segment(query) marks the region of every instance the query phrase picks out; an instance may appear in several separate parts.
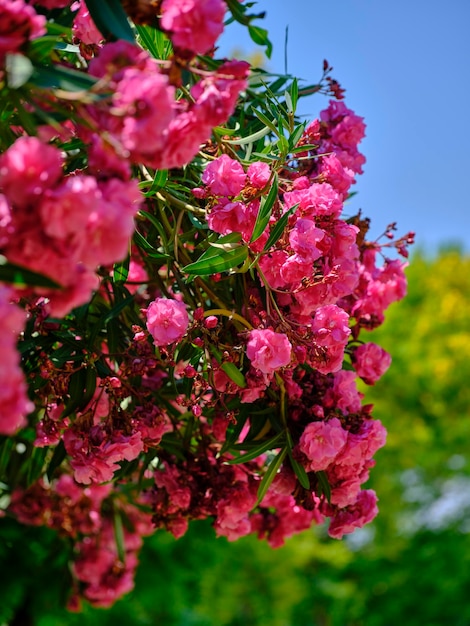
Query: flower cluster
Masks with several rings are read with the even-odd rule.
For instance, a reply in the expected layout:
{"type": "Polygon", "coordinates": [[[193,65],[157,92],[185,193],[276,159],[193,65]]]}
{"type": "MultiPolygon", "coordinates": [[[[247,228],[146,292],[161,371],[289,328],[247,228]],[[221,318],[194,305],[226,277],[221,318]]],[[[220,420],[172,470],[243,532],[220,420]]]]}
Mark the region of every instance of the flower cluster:
{"type": "MultiPolygon", "coordinates": [[[[384,241],[367,242],[367,219],[343,216],[343,206],[365,160],[357,147],[365,132],[364,121],[344,105],[340,85],[330,77],[327,63],[318,90],[335,97],[317,119],[305,127],[297,118],[298,81],[277,81],[261,92],[247,62],[214,59],[214,47],[229,7],[221,0],[170,0],[120,3],[136,27],[117,15],[109,26],[100,1],[0,1],[0,31],[6,32],[0,62],[6,54],[30,55],[35,66],[10,103],[11,124],[3,139],[0,160],[0,281],[0,306],[5,322],[0,333],[4,356],[0,369],[4,471],[0,479],[6,511],[22,523],[49,526],[72,542],[73,609],[81,596],[97,606],[108,606],[131,588],[143,536],[160,527],[181,538],[192,520],[211,518],[216,534],[234,540],[253,532],[276,548],[293,534],[329,519],[329,536],[339,538],[371,521],[377,512],[377,496],[364,486],[387,433],[357,387],[357,378],[374,385],[390,365],[390,357],[380,346],[363,340],[362,334],[382,323],[387,306],[406,295],[405,263],[389,254],[390,249],[404,256],[413,234],[395,241],[391,224],[384,241]],[[33,40],[44,35],[51,9],[55,22],[72,35],[47,58],[33,40]],[[13,36],[6,26],[19,24],[13,36]]],[[[232,17],[250,24],[249,7],[240,3],[232,17]]]]}

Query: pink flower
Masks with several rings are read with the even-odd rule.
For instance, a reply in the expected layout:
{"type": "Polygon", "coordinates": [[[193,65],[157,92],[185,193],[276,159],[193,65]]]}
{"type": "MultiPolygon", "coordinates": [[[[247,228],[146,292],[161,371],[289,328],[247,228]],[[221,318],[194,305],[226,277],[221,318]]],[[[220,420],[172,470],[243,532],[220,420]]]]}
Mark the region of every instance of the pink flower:
{"type": "Polygon", "coordinates": [[[24,0],[0,0],[0,57],[8,53],[12,53],[20,51],[24,44],[28,41],[42,35],[46,32],[45,27],[46,20],[44,16],[38,15],[33,8],[24,2],[24,0]]]}
{"type": "Polygon", "coordinates": [[[123,117],[120,137],[124,147],[132,153],[133,160],[146,159],[140,155],[150,154],[163,148],[168,131],[168,127],[174,116],[174,88],[168,84],[168,78],[159,72],[156,66],[153,73],[145,72],[138,69],[128,69],[119,83],[118,88],[113,98],[113,105],[117,107],[123,117]]]}
{"type": "Polygon", "coordinates": [[[298,211],[304,217],[310,218],[315,217],[323,218],[329,216],[338,218],[341,213],[343,205],[341,196],[333,188],[329,183],[314,183],[309,188],[291,191],[284,194],[284,199],[287,207],[289,208],[299,203],[298,211]]]}
{"type": "Polygon", "coordinates": [[[239,93],[246,87],[246,79],[249,73],[250,66],[247,62],[234,60],[224,63],[211,75],[198,82],[191,90],[191,94],[196,101],[194,108],[200,123],[206,124],[211,128],[226,121],[229,116],[233,113],[239,93]]]}
{"type": "Polygon", "coordinates": [[[103,35],[97,28],[91,17],[90,13],[84,0],[79,1],[81,2],[75,2],[71,7],[72,11],[78,10],[74,17],[72,32],[75,38],[85,45],[98,45],[102,43],[104,39],[103,35]]]}
{"type": "Polygon", "coordinates": [[[237,481],[230,489],[227,493],[226,497],[221,498],[217,503],[217,515],[214,526],[218,536],[226,536],[229,541],[234,541],[243,536],[251,533],[251,524],[248,515],[255,504],[257,499],[255,490],[250,489],[250,485],[241,481],[237,481]]]}
{"type": "Polygon", "coordinates": [[[26,317],[24,311],[11,302],[13,293],[8,287],[0,286],[0,312],[2,323],[2,327],[0,335],[0,349],[2,356],[0,363],[0,434],[12,435],[20,428],[26,426],[26,415],[33,410],[33,404],[28,400],[26,382],[20,366],[20,356],[16,348],[17,336],[23,329],[26,317]]]}
{"type": "Polygon", "coordinates": [[[207,218],[208,225],[214,231],[224,235],[234,232],[242,232],[246,218],[246,206],[241,202],[231,202],[224,205],[217,205],[213,207],[207,218]]]}
{"type": "Polygon", "coordinates": [[[386,444],[387,431],[380,421],[381,420],[369,419],[364,421],[357,433],[348,432],[348,438],[345,446],[337,460],[338,464],[345,465],[364,464],[365,461],[370,460],[377,451],[386,444]]]}
{"type": "Polygon", "coordinates": [[[218,37],[223,31],[224,27],[223,23],[226,7],[222,0],[163,0],[161,9],[162,15],[160,23],[162,28],[170,33],[170,37],[174,46],[183,50],[188,50],[196,54],[205,54],[213,47],[218,37]]]}
{"type": "Polygon", "coordinates": [[[343,414],[359,412],[361,409],[361,401],[363,394],[359,393],[356,384],[356,377],[353,371],[340,370],[334,374],[334,380],[333,387],[326,392],[324,400],[325,406],[329,407],[333,406],[341,410],[343,414]]]}
{"type": "Polygon", "coordinates": [[[188,314],[184,303],[176,300],[162,298],[158,298],[149,304],[147,311],[147,327],[154,340],[155,346],[166,346],[182,338],[186,332],[189,322],[188,314]]]}
{"type": "Polygon", "coordinates": [[[298,219],[294,227],[289,234],[289,239],[292,249],[304,259],[313,262],[322,256],[321,246],[317,245],[321,242],[325,235],[325,231],[316,227],[315,222],[309,219],[298,219]]]}
{"type": "Polygon", "coordinates": [[[359,494],[355,503],[337,512],[332,519],[327,533],[334,538],[341,539],[343,535],[353,532],[356,528],[360,528],[374,519],[378,512],[377,501],[377,496],[373,490],[362,490],[359,494]]]}
{"type": "Polygon", "coordinates": [[[241,192],[244,187],[246,179],[245,173],[241,164],[237,161],[224,154],[208,164],[202,176],[202,181],[210,188],[210,194],[224,196],[236,196],[241,192]]]}
{"type": "Polygon", "coordinates": [[[267,163],[261,162],[254,162],[248,167],[247,174],[249,179],[252,186],[258,189],[263,189],[267,184],[269,180],[271,175],[271,171],[267,163]]]}
{"type": "Polygon", "coordinates": [[[98,210],[101,199],[101,195],[95,178],[91,176],[84,176],[78,175],[68,177],[52,191],[45,194],[39,206],[39,210],[44,224],[44,232],[51,237],[65,239],[72,235],[76,235],[76,239],[82,246],[87,243],[83,235],[87,224],[93,212],[98,210]]]}
{"type": "Polygon", "coordinates": [[[341,162],[335,154],[331,154],[331,155],[324,157],[320,160],[319,173],[321,175],[321,179],[328,183],[341,195],[343,199],[346,199],[348,194],[349,189],[354,181],[354,172],[351,170],[344,167],[341,162]]]}
{"type": "Polygon", "coordinates": [[[343,428],[338,418],[333,418],[327,421],[319,421],[308,424],[300,437],[299,448],[308,458],[308,471],[318,471],[326,469],[330,463],[334,460],[344,447],[346,443],[348,434],[343,428]]]}
{"type": "Polygon", "coordinates": [[[345,346],[351,333],[349,326],[349,315],[342,309],[336,305],[332,304],[318,308],[315,314],[312,326],[312,330],[315,334],[315,341],[320,345],[326,347],[332,347],[345,346]]]}
{"type": "Polygon", "coordinates": [[[247,356],[251,361],[253,366],[266,374],[271,374],[276,370],[289,364],[291,359],[291,354],[292,346],[285,333],[277,333],[269,329],[262,330],[252,330],[247,345],[247,356]]]}
{"type": "Polygon", "coordinates": [[[59,150],[43,143],[35,137],[20,137],[0,158],[0,185],[10,202],[20,208],[25,208],[28,204],[37,202],[45,191],[54,187],[62,176],[62,158],[59,150]]]}
{"type": "Polygon", "coordinates": [[[369,385],[373,385],[387,370],[391,363],[391,357],[385,350],[375,343],[370,342],[360,345],[355,351],[353,357],[353,364],[357,374],[361,378],[369,385]]]}

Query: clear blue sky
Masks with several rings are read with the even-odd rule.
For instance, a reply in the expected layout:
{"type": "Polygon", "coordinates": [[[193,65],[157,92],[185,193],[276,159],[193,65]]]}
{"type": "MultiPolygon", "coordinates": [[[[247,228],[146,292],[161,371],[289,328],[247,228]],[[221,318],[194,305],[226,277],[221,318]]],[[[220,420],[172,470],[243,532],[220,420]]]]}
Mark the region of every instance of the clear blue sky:
{"type": "MultiPolygon", "coordinates": [[[[360,193],[351,201],[351,209],[360,207],[372,219],[373,233],[378,234],[390,221],[397,221],[399,231],[416,230],[418,246],[432,251],[442,244],[459,241],[466,250],[470,251],[470,159],[470,0],[395,0],[391,2],[380,0],[259,0],[250,12],[266,11],[266,18],[258,24],[268,29],[275,49],[266,69],[276,72],[284,71],[284,35],[288,26],[288,71],[310,84],[318,80],[325,57],[335,69],[332,74],[346,90],[346,104],[365,119],[368,135],[360,146],[368,161],[354,189],[360,193]]],[[[249,52],[256,48],[242,28],[230,25],[221,41],[221,52],[228,55],[235,46],[249,52]]],[[[318,95],[304,101],[300,112],[313,119],[328,101],[318,95]]]]}

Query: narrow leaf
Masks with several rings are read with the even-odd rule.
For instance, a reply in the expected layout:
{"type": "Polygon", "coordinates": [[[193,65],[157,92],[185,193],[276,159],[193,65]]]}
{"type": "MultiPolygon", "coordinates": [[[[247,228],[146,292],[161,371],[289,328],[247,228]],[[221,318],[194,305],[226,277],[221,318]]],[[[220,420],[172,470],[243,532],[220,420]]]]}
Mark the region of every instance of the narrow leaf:
{"type": "Polygon", "coordinates": [[[274,122],[267,117],[260,111],[254,108],[253,107],[253,111],[256,116],[261,121],[277,136],[279,136],[279,132],[274,123],[274,122]]]}
{"type": "Polygon", "coordinates": [[[47,469],[46,474],[49,480],[52,480],[54,473],[55,469],[59,467],[66,457],[67,455],[63,440],[61,440],[55,448],[47,469]]]}
{"type": "Polygon", "coordinates": [[[113,283],[125,283],[128,277],[129,271],[130,259],[129,255],[125,260],[119,263],[114,264],[113,273],[113,283]]]}
{"type": "Polygon", "coordinates": [[[271,231],[270,235],[264,247],[264,251],[268,251],[279,239],[282,235],[284,231],[287,224],[289,218],[294,212],[298,206],[298,202],[281,216],[281,217],[275,224],[271,231]]]}
{"type": "Polygon", "coordinates": [[[221,368],[233,382],[243,389],[247,385],[245,377],[241,371],[236,367],[234,363],[230,362],[222,363],[221,368]]]}
{"type": "Polygon", "coordinates": [[[269,39],[267,30],[259,27],[250,25],[248,28],[249,34],[253,42],[257,44],[262,46],[266,46],[266,57],[271,58],[272,51],[273,47],[271,42],[269,39]]]}
{"type": "Polygon", "coordinates": [[[282,464],[287,452],[287,448],[283,448],[275,458],[271,462],[259,486],[257,494],[257,502],[255,506],[259,506],[261,503],[282,464]]]}
{"type": "Polygon", "coordinates": [[[233,429],[229,434],[220,452],[222,454],[232,447],[237,440],[240,434],[244,427],[249,416],[248,411],[243,414],[239,414],[237,418],[237,422],[233,429]]]}
{"type": "Polygon", "coordinates": [[[306,472],[302,465],[296,461],[292,454],[292,450],[288,447],[288,452],[290,461],[292,468],[298,479],[301,486],[306,489],[310,489],[310,481],[306,472]]]}
{"type": "Polygon", "coordinates": [[[294,79],[290,88],[290,95],[292,104],[293,112],[295,113],[297,105],[298,99],[298,83],[297,78],[294,78],[294,79]]]}
{"type": "Polygon", "coordinates": [[[83,72],[53,64],[52,66],[36,66],[29,82],[35,86],[47,89],[52,88],[58,88],[65,91],[76,92],[86,91],[93,87],[96,83],[96,79],[83,72]]]}
{"type": "Polygon", "coordinates": [[[318,478],[319,486],[322,494],[326,496],[328,503],[330,503],[331,497],[331,488],[329,483],[325,472],[323,471],[317,471],[316,474],[318,478]]]}
{"type": "Polygon", "coordinates": [[[248,255],[248,248],[244,245],[240,245],[237,249],[228,251],[211,248],[203,254],[199,260],[184,267],[182,271],[192,275],[209,275],[233,269],[245,261],[248,255]]]}
{"type": "Polygon", "coordinates": [[[260,203],[260,207],[250,242],[256,241],[264,232],[269,222],[272,212],[273,207],[278,197],[278,179],[276,174],[274,174],[271,187],[267,196],[263,197],[260,203]]]}
{"type": "Polygon", "coordinates": [[[224,143],[235,145],[245,145],[257,141],[267,135],[272,129],[266,126],[262,129],[245,137],[237,139],[228,140],[224,140],[224,143]]]}
{"type": "Polygon", "coordinates": [[[116,543],[117,553],[119,560],[123,563],[125,563],[125,551],[124,532],[122,519],[121,512],[114,505],[114,531],[116,543]]]}
{"type": "MultiPolygon", "coordinates": [[[[275,448],[280,447],[281,443],[285,441],[283,432],[278,433],[273,437],[253,448],[248,452],[237,457],[233,459],[228,462],[230,464],[240,464],[254,459],[258,457],[262,454],[267,451],[275,448]]],[[[238,445],[243,446],[243,443],[238,445]]]]}
{"type": "Polygon", "coordinates": [[[292,133],[289,138],[289,146],[291,150],[295,148],[298,142],[301,138],[304,132],[305,128],[305,124],[304,123],[297,126],[292,133]]]}
{"type": "Polygon", "coordinates": [[[14,284],[15,286],[20,288],[25,287],[43,287],[55,289],[62,289],[62,286],[48,277],[28,269],[6,261],[5,257],[0,257],[0,281],[14,284]]]}

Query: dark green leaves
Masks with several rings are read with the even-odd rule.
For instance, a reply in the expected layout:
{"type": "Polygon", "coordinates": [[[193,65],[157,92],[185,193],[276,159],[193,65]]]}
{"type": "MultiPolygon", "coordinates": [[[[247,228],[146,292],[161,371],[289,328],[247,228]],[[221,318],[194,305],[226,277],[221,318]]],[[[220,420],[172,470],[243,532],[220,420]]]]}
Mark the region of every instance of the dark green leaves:
{"type": "Polygon", "coordinates": [[[240,243],[241,237],[240,233],[231,233],[220,238],[209,247],[197,261],[186,266],[183,269],[187,274],[205,276],[233,269],[238,266],[246,260],[248,255],[248,250],[246,246],[240,243]]]}
{"type": "Polygon", "coordinates": [[[287,452],[287,448],[283,448],[271,462],[268,467],[259,486],[257,494],[257,506],[261,503],[276,475],[280,468],[285,457],[287,452]]]}
{"type": "Polygon", "coordinates": [[[86,91],[92,88],[96,84],[96,79],[85,73],[69,68],[57,65],[51,66],[36,66],[29,82],[35,86],[47,89],[52,88],[57,88],[65,91],[76,92],[86,91]]]}
{"type": "Polygon", "coordinates": [[[275,224],[271,231],[270,235],[264,247],[264,251],[268,251],[279,239],[282,235],[286,227],[289,218],[295,211],[299,204],[297,203],[284,213],[281,217],[275,224]]]}
{"type": "Polygon", "coordinates": [[[229,461],[230,464],[238,464],[250,461],[258,457],[262,454],[270,450],[280,447],[285,441],[285,437],[282,431],[266,441],[253,445],[253,442],[244,442],[236,446],[242,448],[248,447],[252,448],[247,452],[229,461]]]}
{"type": "Polygon", "coordinates": [[[134,34],[120,0],[85,0],[85,3],[95,24],[105,39],[111,38],[120,39],[135,43],[134,34]]]}
{"type": "Polygon", "coordinates": [[[5,257],[0,257],[0,281],[12,284],[17,288],[32,287],[43,287],[55,289],[62,289],[61,285],[48,277],[28,269],[6,261],[5,257]]]}
{"type": "Polygon", "coordinates": [[[264,232],[269,222],[272,212],[273,207],[278,197],[278,179],[276,174],[274,174],[271,187],[268,195],[262,198],[260,203],[260,207],[255,225],[252,233],[251,242],[256,241],[264,232]]]}

